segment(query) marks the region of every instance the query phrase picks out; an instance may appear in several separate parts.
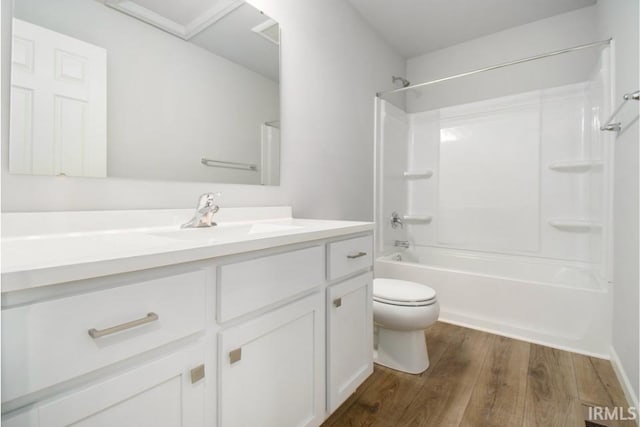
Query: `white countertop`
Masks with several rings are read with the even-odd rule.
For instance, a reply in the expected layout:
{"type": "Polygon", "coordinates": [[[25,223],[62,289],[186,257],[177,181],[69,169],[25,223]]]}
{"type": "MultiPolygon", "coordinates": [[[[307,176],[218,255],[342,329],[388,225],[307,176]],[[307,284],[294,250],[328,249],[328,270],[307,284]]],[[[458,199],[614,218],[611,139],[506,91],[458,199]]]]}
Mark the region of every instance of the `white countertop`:
{"type": "Polygon", "coordinates": [[[194,229],[179,229],[179,221],[186,222],[190,217],[192,210],[87,212],[3,214],[1,251],[2,292],[11,292],[37,287],[229,255],[373,230],[373,223],[364,222],[299,219],[287,217],[291,212],[290,208],[228,208],[226,213],[220,216],[218,227],[194,229]],[[145,215],[152,215],[154,221],[145,221],[145,215]]]}

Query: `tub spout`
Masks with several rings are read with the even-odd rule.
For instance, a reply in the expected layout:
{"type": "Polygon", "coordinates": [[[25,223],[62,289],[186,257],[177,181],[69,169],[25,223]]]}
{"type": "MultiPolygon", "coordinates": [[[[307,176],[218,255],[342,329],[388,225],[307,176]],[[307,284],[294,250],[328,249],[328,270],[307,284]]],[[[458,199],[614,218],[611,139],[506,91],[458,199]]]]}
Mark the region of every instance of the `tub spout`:
{"type": "Polygon", "coordinates": [[[397,240],[394,242],[394,246],[397,247],[405,248],[406,249],[410,247],[410,245],[409,241],[403,241],[397,240]]]}

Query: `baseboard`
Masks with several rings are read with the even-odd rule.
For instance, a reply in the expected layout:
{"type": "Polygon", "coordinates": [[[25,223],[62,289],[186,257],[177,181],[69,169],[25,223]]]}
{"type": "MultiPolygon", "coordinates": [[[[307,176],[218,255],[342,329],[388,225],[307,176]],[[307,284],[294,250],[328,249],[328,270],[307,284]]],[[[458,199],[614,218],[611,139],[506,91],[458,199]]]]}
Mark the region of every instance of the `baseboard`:
{"type": "MultiPolygon", "coordinates": [[[[613,346],[610,346],[610,360],[613,368],[618,380],[622,387],[629,406],[632,407],[638,408],[640,404],[629,379],[623,367],[618,355],[613,346]]],[[[637,424],[640,420],[636,420],[637,424]]]]}
{"type": "Polygon", "coordinates": [[[592,352],[579,348],[565,345],[543,339],[533,337],[525,331],[521,332],[516,328],[510,328],[510,330],[505,330],[504,325],[454,313],[441,311],[438,320],[442,322],[477,330],[493,334],[557,349],[570,352],[603,359],[609,359],[610,355],[604,352],[592,352]]]}

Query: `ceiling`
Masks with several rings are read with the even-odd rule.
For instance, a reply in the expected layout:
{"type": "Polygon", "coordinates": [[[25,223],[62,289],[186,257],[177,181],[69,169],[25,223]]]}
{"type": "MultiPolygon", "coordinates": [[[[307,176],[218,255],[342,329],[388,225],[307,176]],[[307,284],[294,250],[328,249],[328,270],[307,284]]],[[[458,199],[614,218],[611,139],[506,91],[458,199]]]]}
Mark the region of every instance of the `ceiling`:
{"type": "Polygon", "coordinates": [[[211,9],[217,7],[221,9],[230,1],[204,0],[192,0],[181,2],[172,1],[144,0],[136,0],[128,2],[120,2],[123,3],[135,3],[162,16],[167,17],[179,24],[186,26],[211,9]]]}
{"type": "Polygon", "coordinates": [[[244,3],[242,0],[182,0],[178,2],[171,0],[104,0],[106,5],[121,11],[187,40],[197,34],[210,25],[225,17],[229,13],[244,3]]]}
{"type": "Polygon", "coordinates": [[[517,26],[595,4],[597,0],[392,0],[348,0],[364,18],[397,52],[407,58],[412,57],[517,26]]]}
{"type": "Polygon", "coordinates": [[[279,45],[258,33],[257,28],[269,22],[276,23],[246,2],[222,19],[211,25],[190,39],[191,42],[275,81],[279,81],[279,45]]]}
{"type": "Polygon", "coordinates": [[[258,73],[274,81],[279,81],[279,32],[277,23],[249,4],[241,0],[103,0],[106,5],[166,31],[258,73]]]}

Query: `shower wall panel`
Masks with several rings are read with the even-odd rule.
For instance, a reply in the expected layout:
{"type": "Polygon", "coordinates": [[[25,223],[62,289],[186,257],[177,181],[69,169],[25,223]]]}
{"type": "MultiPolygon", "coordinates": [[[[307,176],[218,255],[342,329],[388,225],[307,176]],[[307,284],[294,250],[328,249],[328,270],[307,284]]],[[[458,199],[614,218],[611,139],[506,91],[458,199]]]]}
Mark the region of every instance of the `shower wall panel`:
{"type": "Polygon", "coordinates": [[[448,108],[441,111],[439,160],[440,172],[437,206],[437,244],[472,249],[507,252],[537,252],[539,248],[539,188],[540,112],[539,97],[535,94],[527,97],[530,103],[513,106],[500,102],[484,102],[459,108],[448,108]]]}
{"type": "Polygon", "coordinates": [[[431,222],[413,222],[408,225],[408,234],[413,243],[418,245],[526,255],[577,261],[591,261],[593,253],[589,246],[594,240],[593,234],[601,232],[591,201],[592,176],[587,171],[592,170],[591,125],[588,82],[525,93],[409,115],[410,128],[408,138],[407,168],[414,171],[427,170],[434,171],[429,179],[407,179],[407,194],[406,215],[433,216],[431,222]]]}

